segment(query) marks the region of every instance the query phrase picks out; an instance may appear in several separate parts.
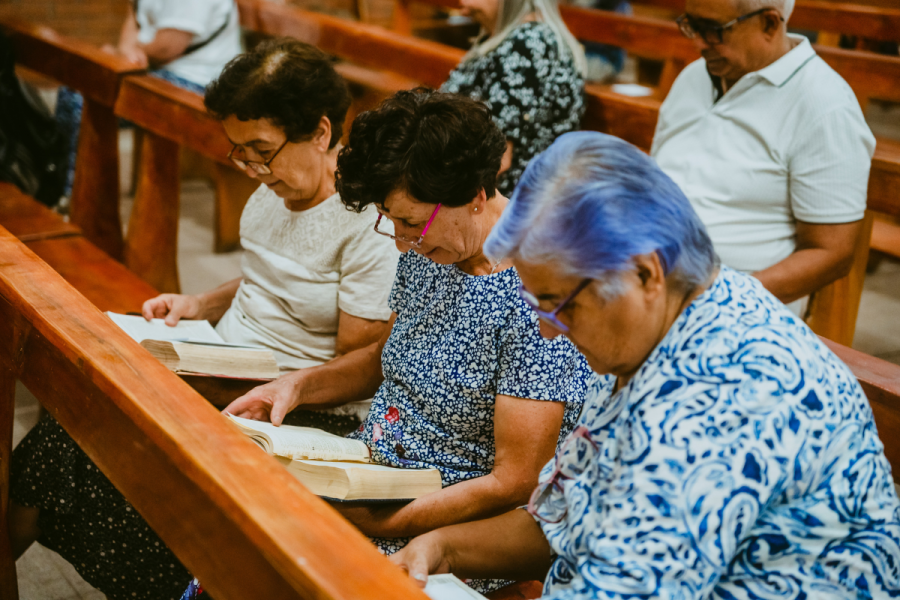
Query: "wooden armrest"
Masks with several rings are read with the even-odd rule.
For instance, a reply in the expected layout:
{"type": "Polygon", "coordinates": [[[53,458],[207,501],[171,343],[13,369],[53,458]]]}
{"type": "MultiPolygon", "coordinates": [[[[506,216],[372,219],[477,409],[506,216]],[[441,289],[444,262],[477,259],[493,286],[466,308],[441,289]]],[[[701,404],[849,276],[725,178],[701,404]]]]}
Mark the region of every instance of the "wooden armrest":
{"type": "Polygon", "coordinates": [[[141,75],[124,78],[115,107],[115,114],[132,122],[140,127],[228,166],[234,166],[227,156],[232,147],[219,122],[207,113],[201,96],[156,77],[141,75]]]}
{"type": "Polygon", "coordinates": [[[144,71],[121,57],[107,53],[84,41],[60,35],[49,27],[29,23],[10,15],[0,15],[0,26],[13,42],[17,62],[74,89],[110,108],[115,101],[119,83],[123,76],[144,71]]]}
{"type": "Polygon", "coordinates": [[[820,339],[847,365],[859,381],[871,405],[880,439],[884,445],[884,453],[893,468],[895,482],[900,476],[900,366],[841,345],[824,338],[820,339]]]}
{"type": "Polygon", "coordinates": [[[223,418],[219,412],[130,338],[12,235],[0,228],[0,376],[6,384],[16,377],[34,394],[208,590],[218,600],[257,598],[320,598],[377,600],[385,598],[427,600],[399,568],[390,564],[364,536],[223,418]]]}
{"type": "Polygon", "coordinates": [[[19,239],[26,242],[77,235],[81,235],[81,230],[75,225],[64,221],[62,217],[33,198],[21,192],[17,187],[10,183],[0,182],[0,224],[19,239]]]}
{"type": "Polygon", "coordinates": [[[394,32],[383,28],[307,11],[291,6],[275,4],[266,0],[238,0],[242,26],[272,36],[290,36],[318,47],[324,51],[364,67],[393,72],[428,86],[439,87],[464,55],[463,51],[439,43],[398,35],[394,32]]]}
{"type": "Polygon", "coordinates": [[[868,207],[873,210],[900,217],[900,142],[879,138],[873,158],[868,188],[868,207]]]}

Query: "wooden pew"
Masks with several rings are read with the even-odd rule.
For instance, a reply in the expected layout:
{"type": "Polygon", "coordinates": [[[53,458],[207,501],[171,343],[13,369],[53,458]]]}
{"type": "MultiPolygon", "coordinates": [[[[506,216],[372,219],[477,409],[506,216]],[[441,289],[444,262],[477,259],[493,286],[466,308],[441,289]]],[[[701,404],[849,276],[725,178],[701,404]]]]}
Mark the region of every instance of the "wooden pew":
{"type": "Polygon", "coordinates": [[[132,122],[142,129],[141,167],[123,255],[124,261],[129,268],[158,289],[165,292],[178,292],[180,288],[177,265],[177,239],[179,208],[179,150],[186,147],[215,162],[216,203],[215,228],[221,231],[238,231],[240,215],[247,200],[260,183],[239,171],[227,156],[232,147],[219,122],[207,114],[200,96],[158,78],[144,75],[128,77],[123,81],[115,106],[115,114],[132,122]]]}
{"type": "MultiPolygon", "coordinates": [[[[853,2],[845,0],[797,0],[793,13],[789,21],[791,28],[810,31],[838,33],[888,41],[900,41],[900,10],[895,0],[887,0],[868,2],[853,2]]],[[[662,8],[677,14],[683,13],[685,6],[685,0],[632,0],[632,4],[662,8]]]]}
{"type": "Polygon", "coordinates": [[[81,93],[84,97],[84,107],[78,147],[78,159],[70,206],[71,221],[83,230],[86,237],[114,258],[121,258],[123,243],[119,211],[118,125],[113,108],[120,84],[124,76],[142,71],[123,59],[104,52],[85,42],[61,36],[49,28],[31,24],[9,16],[1,16],[0,27],[12,40],[18,63],[53,79],[81,93]]]}
{"type": "MultiPolygon", "coordinates": [[[[361,534],[321,500],[311,494],[277,462],[270,459],[182,381],[154,359],[10,233],[0,229],[0,421],[0,523],[6,520],[15,381],[19,378],[61,424],[217,599],[251,598],[426,599],[399,569],[390,565],[361,534]]],[[[17,597],[15,570],[5,527],[0,534],[0,597],[11,600],[17,597]]]]}

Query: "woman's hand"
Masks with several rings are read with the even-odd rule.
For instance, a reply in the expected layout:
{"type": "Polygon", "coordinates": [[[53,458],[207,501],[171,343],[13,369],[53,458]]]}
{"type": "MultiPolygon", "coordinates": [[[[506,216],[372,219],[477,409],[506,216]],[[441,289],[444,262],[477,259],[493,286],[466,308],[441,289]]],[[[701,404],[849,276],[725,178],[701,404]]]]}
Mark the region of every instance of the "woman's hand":
{"type": "Polygon", "coordinates": [[[447,552],[440,531],[435,531],[415,538],[401,550],[389,557],[390,560],[406,571],[419,587],[425,588],[429,574],[451,573],[451,567],[447,552]]]}
{"type": "Polygon", "coordinates": [[[201,301],[197,296],[177,294],[162,294],[145,302],[142,307],[142,314],[147,321],[153,318],[164,318],[167,326],[174,327],[182,319],[200,319],[203,311],[203,306],[201,301]]]}
{"type": "Polygon", "coordinates": [[[301,404],[300,397],[305,370],[299,370],[282,376],[271,382],[253,389],[249,392],[230,403],[223,412],[239,417],[262,421],[271,421],[272,425],[280,426],[286,414],[301,404]]]}

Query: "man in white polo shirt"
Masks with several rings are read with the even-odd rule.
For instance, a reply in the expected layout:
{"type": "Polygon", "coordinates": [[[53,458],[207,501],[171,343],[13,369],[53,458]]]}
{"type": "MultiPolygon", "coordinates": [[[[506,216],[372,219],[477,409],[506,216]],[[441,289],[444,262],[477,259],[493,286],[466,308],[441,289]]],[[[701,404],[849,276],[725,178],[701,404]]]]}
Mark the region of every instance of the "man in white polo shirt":
{"type": "Polygon", "coordinates": [[[806,38],[786,33],[786,25],[794,0],[686,0],[686,14],[678,19],[682,32],[694,42],[703,57],[686,68],[677,79],[662,106],[651,153],[663,170],[682,188],[706,226],[724,265],[754,274],[768,289],[800,315],[809,294],[848,273],[866,205],[868,175],[875,142],[855,97],[847,83],[818,57],[806,38]]]}

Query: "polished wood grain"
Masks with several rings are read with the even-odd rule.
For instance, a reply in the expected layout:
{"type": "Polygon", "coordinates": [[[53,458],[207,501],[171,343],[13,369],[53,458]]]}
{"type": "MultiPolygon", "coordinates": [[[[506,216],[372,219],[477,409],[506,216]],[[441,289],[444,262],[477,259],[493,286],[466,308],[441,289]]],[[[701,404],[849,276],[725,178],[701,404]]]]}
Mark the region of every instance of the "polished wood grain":
{"type": "MultiPolygon", "coordinates": [[[[900,40],[900,8],[896,0],[867,0],[851,2],[846,0],[797,0],[789,21],[790,27],[802,30],[832,32],[880,40],[895,41],[900,40]]],[[[684,12],[685,0],[634,0],[631,4],[656,7],[670,10],[672,15],[684,12]]]]}
{"type": "Polygon", "coordinates": [[[0,181],[0,224],[19,239],[23,241],[35,241],[75,235],[81,235],[81,230],[73,224],[65,221],[60,215],[29,196],[23,193],[13,184],[0,181]]]}
{"type": "Polygon", "coordinates": [[[458,63],[464,52],[438,43],[404,36],[380,27],[358,23],[263,0],[238,0],[242,25],[246,28],[269,35],[294,37],[318,47],[325,51],[364,67],[400,74],[416,82],[438,88],[445,80],[450,72],[458,63]]]}
{"type": "MultiPolygon", "coordinates": [[[[390,564],[367,539],[232,426],[214,408],[147,353],[12,235],[0,230],[0,365],[21,365],[21,380],[199,579],[214,597],[222,600],[251,598],[426,599],[399,569],[390,564]],[[15,324],[24,320],[31,328],[20,347],[13,348],[15,324]]],[[[59,244],[69,239],[41,242],[59,244]]]]}
{"type": "Polygon", "coordinates": [[[812,294],[808,308],[806,322],[816,334],[846,346],[852,346],[869,256],[869,252],[873,228],[874,216],[872,211],[866,210],[863,225],[853,252],[853,263],[848,274],[812,294]]]}
{"type": "Polygon", "coordinates": [[[101,311],[111,311],[121,313],[140,312],[143,302],[158,295],[158,291],[130,271],[121,263],[115,260],[81,236],[29,242],[27,247],[48,264],[101,311]]]}
{"type": "Polygon", "coordinates": [[[145,132],[142,138],[142,162],[124,250],[124,263],[133,272],[159,291],[165,293],[180,293],[177,260],[177,242],[180,205],[180,169],[178,144],[153,132],[145,132]]]}
{"type": "Polygon", "coordinates": [[[118,124],[112,108],[90,98],[85,98],[78,144],[77,159],[70,206],[70,217],[72,222],[80,227],[88,239],[117,260],[122,257],[123,239],[119,209],[119,177],[118,124]]]}
{"type": "Polygon", "coordinates": [[[158,78],[150,76],[131,76],[123,81],[115,106],[116,115],[132,122],[142,129],[169,140],[180,146],[186,147],[228,166],[234,165],[226,156],[232,147],[219,122],[206,112],[201,96],[158,78]]]}
{"type": "Polygon", "coordinates": [[[121,77],[130,74],[143,71],[123,58],[107,53],[88,43],[71,37],[63,36],[48,27],[27,22],[10,15],[0,15],[0,28],[11,38],[17,62],[80,92],[87,97],[109,107],[115,102],[121,77]]]}

